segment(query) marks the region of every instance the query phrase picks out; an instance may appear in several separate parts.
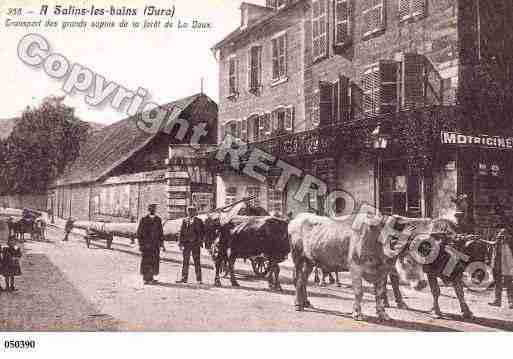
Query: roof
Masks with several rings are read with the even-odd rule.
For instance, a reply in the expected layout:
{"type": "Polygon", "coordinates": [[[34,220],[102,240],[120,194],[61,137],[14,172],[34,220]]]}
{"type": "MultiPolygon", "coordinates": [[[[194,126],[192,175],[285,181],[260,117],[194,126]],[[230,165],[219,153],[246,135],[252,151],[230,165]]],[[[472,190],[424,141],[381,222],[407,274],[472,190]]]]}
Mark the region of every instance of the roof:
{"type": "MultiPolygon", "coordinates": [[[[92,133],[81,145],[79,157],[72,163],[65,168],[63,172],[54,183],[55,186],[59,186],[83,183],[87,183],[99,181],[143,148],[158,135],[162,132],[151,134],[140,130],[135,121],[140,114],[122,120],[92,133]]],[[[197,94],[167,104],[160,107],[169,109],[179,107],[182,111],[172,111],[167,121],[169,122],[177,118],[200,98],[207,95],[197,94]]]]}
{"type": "Polygon", "coordinates": [[[213,46],[212,49],[216,50],[228,43],[236,40],[242,36],[249,33],[257,28],[266,24],[270,21],[284,12],[300,3],[304,2],[304,0],[297,0],[295,1],[290,1],[285,7],[272,12],[267,15],[262,16],[262,17],[250,25],[245,28],[238,27],[238,28],[229,34],[220,41],[213,46]]]}

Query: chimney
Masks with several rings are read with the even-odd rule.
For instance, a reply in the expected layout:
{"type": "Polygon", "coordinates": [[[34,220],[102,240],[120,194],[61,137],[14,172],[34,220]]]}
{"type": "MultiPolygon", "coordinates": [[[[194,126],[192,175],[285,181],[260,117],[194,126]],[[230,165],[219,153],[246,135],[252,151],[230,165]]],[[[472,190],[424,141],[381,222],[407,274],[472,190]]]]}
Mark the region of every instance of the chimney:
{"type": "Polygon", "coordinates": [[[273,12],[273,8],[266,7],[245,2],[243,2],[240,7],[241,13],[241,29],[243,30],[257,21],[264,16],[268,14],[273,12]]]}

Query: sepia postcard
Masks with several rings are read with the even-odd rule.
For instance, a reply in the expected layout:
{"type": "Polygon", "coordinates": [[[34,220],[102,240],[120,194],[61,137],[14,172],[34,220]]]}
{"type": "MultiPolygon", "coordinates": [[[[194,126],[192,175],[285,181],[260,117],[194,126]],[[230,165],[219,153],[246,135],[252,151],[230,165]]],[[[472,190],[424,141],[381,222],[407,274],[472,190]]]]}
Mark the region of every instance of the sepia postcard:
{"type": "MultiPolygon", "coordinates": [[[[332,340],[349,340],[348,332],[368,332],[358,349],[381,337],[375,356],[389,344],[383,332],[512,332],[513,324],[513,2],[509,0],[64,0],[1,0],[0,11],[0,352],[36,352],[45,340],[41,333],[151,332],[161,340],[178,340],[173,334],[188,332],[191,348],[208,333],[285,332],[287,341],[302,333],[322,337],[311,349],[329,342],[329,333],[345,333],[332,340]]],[[[272,336],[279,355],[321,356],[300,349],[309,336],[296,337],[293,355],[272,336]]],[[[225,335],[223,347],[239,341],[225,335]]],[[[204,354],[219,343],[211,337],[204,354]]],[[[243,344],[233,354],[248,350],[243,344]]],[[[254,347],[257,336],[246,341],[254,347]]]]}

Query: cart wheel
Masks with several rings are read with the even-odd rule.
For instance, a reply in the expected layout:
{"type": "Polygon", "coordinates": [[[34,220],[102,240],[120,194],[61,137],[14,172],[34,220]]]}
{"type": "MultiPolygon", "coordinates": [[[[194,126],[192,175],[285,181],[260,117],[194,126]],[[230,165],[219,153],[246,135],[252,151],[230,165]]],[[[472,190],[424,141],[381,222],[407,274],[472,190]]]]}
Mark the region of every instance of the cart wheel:
{"type": "Polygon", "coordinates": [[[257,277],[262,278],[266,276],[269,271],[269,261],[266,259],[262,257],[258,257],[251,259],[251,261],[252,267],[254,272],[257,277]]]}

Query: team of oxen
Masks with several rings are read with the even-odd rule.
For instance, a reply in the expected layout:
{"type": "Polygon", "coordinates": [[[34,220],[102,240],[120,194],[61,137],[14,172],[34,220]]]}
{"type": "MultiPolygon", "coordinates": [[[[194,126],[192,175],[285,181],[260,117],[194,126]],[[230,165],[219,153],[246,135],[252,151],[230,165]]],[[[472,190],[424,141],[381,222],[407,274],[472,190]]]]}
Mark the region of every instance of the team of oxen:
{"type": "Polygon", "coordinates": [[[438,317],[442,316],[438,301],[440,294],[438,277],[453,286],[464,318],[469,320],[474,316],[465,301],[463,286],[464,265],[453,266],[450,274],[446,270],[451,259],[450,252],[454,248],[471,257],[469,263],[479,253],[486,253],[486,246],[476,252],[476,243],[459,243],[455,240],[457,225],[447,219],[415,219],[393,216],[353,215],[333,219],[308,213],[300,214],[290,221],[276,216],[243,216],[237,215],[225,218],[218,212],[205,218],[206,246],[212,255],[216,267],[215,286],[221,286],[220,273],[226,262],[232,287],[239,285],[234,275],[234,264],[237,258],[249,258],[253,256],[264,255],[270,264],[268,279],[271,290],[281,290],[279,279],[279,264],[291,254],[295,267],[294,280],[296,291],[295,305],[298,312],[312,306],[307,294],[308,278],[316,266],[325,272],[349,271],[355,297],[352,316],[356,320],[363,320],[361,306],[363,295],[363,280],[374,285],[377,317],[381,320],[390,320],[385,310],[388,300],[386,293],[387,279],[390,275],[398,308],[408,309],[402,298],[399,287],[399,278],[415,289],[421,290],[429,284],[433,298],[433,314],[438,317]],[[422,242],[422,247],[414,247],[421,253],[429,253],[434,242],[439,246],[436,259],[420,264],[418,258],[413,256],[411,248],[422,242]]]}
{"type": "Polygon", "coordinates": [[[13,217],[9,217],[7,221],[8,226],[9,230],[9,236],[13,235],[20,240],[25,240],[25,234],[30,234],[32,240],[46,240],[46,223],[41,216],[36,216],[34,217],[24,217],[17,219],[13,217]]]}

